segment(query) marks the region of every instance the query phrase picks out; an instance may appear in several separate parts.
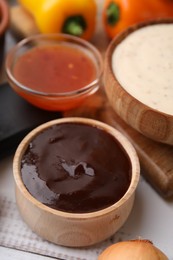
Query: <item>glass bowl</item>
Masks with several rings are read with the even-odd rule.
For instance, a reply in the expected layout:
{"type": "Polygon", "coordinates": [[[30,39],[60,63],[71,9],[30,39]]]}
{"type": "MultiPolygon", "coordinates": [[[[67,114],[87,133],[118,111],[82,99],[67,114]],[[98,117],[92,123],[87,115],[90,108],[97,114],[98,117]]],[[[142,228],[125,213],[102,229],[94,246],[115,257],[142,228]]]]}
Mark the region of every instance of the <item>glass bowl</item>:
{"type": "Polygon", "coordinates": [[[89,42],[74,36],[63,34],[39,34],[24,39],[18,43],[10,50],[6,58],[6,70],[8,81],[11,86],[19,95],[32,104],[42,109],[55,111],[71,109],[80,105],[86,97],[96,92],[99,87],[103,69],[102,62],[102,58],[100,52],[89,42]]]}

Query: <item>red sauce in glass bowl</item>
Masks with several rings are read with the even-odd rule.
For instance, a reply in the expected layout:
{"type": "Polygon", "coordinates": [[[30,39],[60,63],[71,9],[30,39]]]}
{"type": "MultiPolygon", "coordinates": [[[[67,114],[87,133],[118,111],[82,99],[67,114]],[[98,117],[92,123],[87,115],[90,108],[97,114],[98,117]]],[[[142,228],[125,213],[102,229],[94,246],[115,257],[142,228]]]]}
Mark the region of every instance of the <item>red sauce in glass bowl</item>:
{"type": "Polygon", "coordinates": [[[78,90],[84,87],[92,82],[96,77],[96,69],[94,64],[92,60],[82,51],[76,48],[72,48],[68,46],[58,45],[60,46],[48,46],[36,47],[22,55],[16,62],[14,69],[14,75],[17,80],[24,85],[34,90],[43,92],[48,93],[65,93],[71,91],[78,90]]]}
{"type": "Polygon", "coordinates": [[[43,109],[55,111],[72,109],[80,105],[86,97],[94,93],[99,87],[102,74],[102,58],[100,52],[90,43],[77,37],[63,34],[55,34],[45,35],[41,34],[26,38],[21,41],[8,52],[6,59],[6,65],[7,79],[14,90],[27,101],[36,106],[43,109]]]}

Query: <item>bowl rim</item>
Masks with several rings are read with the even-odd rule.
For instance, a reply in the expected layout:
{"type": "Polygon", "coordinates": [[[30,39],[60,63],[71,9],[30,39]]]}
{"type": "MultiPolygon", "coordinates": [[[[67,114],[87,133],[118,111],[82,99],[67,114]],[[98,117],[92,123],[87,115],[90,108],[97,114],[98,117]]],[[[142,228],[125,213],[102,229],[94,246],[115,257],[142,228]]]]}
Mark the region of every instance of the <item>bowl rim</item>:
{"type": "Polygon", "coordinates": [[[113,38],[108,47],[106,51],[105,59],[105,63],[107,67],[108,65],[109,72],[111,75],[112,80],[114,79],[119,88],[130,98],[135,100],[135,101],[141,109],[144,107],[149,110],[167,117],[168,118],[172,119],[173,115],[159,110],[152,107],[146,104],[139,100],[127,91],[119,82],[116,76],[113,71],[111,63],[112,63],[112,54],[116,47],[129,35],[137,30],[148,26],[160,24],[173,24],[173,18],[160,18],[156,19],[148,21],[140,22],[130,26],[126,29],[113,38]]]}
{"type": "Polygon", "coordinates": [[[0,27],[0,35],[2,35],[6,30],[9,24],[9,10],[7,2],[4,0],[0,0],[0,14],[2,17],[1,16],[0,27]]]}
{"type": "Polygon", "coordinates": [[[5,66],[7,76],[11,82],[12,82],[19,88],[23,91],[32,94],[39,96],[53,97],[66,98],[83,94],[89,91],[98,86],[101,81],[102,76],[103,72],[103,61],[102,56],[99,50],[91,43],[86,40],[83,39],[76,36],[71,35],[62,33],[55,33],[43,34],[40,33],[33,35],[25,38],[20,41],[14,46],[11,48],[6,57],[5,66]],[[53,93],[44,92],[35,90],[28,87],[24,85],[17,80],[16,80],[11,71],[10,66],[10,60],[17,50],[18,50],[26,44],[32,41],[37,40],[39,41],[39,39],[42,40],[51,40],[53,39],[55,41],[60,39],[60,42],[64,42],[69,41],[69,44],[71,44],[71,40],[77,46],[78,44],[82,46],[88,50],[93,53],[93,56],[97,62],[98,63],[96,71],[97,71],[96,79],[95,79],[90,83],[79,89],[67,92],[53,93]]]}
{"type": "Polygon", "coordinates": [[[138,156],[135,149],[129,140],[121,133],[117,130],[111,126],[107,125],[107,124],[94,119],[75,117],[66,117],[68,118],[55,119],[41,125],[32,130],[21,142],[18,147],[14,156],[13,163],[13,174],[16,186],[20,191],[24,197],[28,200],[35,206],[39,208],[43,211],[54,215],[58,217],[64,217],[70,219],[77,220],[81,219],[85,220],[86,219],[97,218],[108,214],[118,208],[122,206],[134,193],[137,187],[139,181],[140,175],[140,165],[139,161],[138,156]],[[131,182],[126,192],[121,199],[117,202],[106,208],[92,212],[86,213],[71,213],[54,209],[41,203],[37,199],[32,196],[26,188],[22,180],[20,169],[21,161],[23,154],[27,148],[28,144],[34,137],[37,134],[44,129],[48,128],[55,124],[60,124],[63,123],[79,123],[88,124],[92,126],[97,127],[107,132],[115,137],[115,138],[120,144],[129,157],[132,168],[132,175],[131,182]]]}

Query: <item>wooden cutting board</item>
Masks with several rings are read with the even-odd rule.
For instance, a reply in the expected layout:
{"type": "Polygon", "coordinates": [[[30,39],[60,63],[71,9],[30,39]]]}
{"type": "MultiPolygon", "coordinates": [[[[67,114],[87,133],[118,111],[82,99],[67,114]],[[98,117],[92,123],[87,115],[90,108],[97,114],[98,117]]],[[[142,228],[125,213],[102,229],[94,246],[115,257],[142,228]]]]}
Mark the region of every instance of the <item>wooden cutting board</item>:
{"type": "MultiPolygon", "coordinates": [[[[64,116],[77,116],[93,118],[102,121],[111,125],[119,130],[128,137],[135,147],[139,156],[141,165],[142,173],[146,179],[154,188],[159,194],[165,198],[173,198],[173,146],[170,146],[163,144],[158,143],[147,138],[131,128],[118,117],[109,105],[109,103],[105,95],[104,90],[104,86],[101,86],[100,90],[95,94],[87,99],[80,108],[68,111],[64,113],[64,116]]],[[[14,34],[18,37],[23,38],[30,35],[38,33],[38,29],[37,28],[32,17],[25,11],[19,6],[15,6],[11,8],[11,29],[14,34]]],[[[97,26],[95,34],[91,42],[100,50],[103,55],[104,60],[104,55],[109,42],[103,30],[101,19],[101,5],[99,6],[98,15],[97,26]]]]}

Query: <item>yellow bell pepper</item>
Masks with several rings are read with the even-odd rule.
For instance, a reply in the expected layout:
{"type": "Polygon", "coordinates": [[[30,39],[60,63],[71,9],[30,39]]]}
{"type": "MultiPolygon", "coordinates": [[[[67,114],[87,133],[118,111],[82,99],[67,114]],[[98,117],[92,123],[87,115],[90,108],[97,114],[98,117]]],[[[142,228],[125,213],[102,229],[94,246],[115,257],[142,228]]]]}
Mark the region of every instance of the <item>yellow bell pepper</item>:
{"type": "Polygon", "coordinates": [[[41,33],[65,33],[70,34],[89,40],[92,36],[94,34],[96,21],[97,6],[95,0],[18,0],[19,4],[29,12],[33,17],[38,28],[41,33]]]}

